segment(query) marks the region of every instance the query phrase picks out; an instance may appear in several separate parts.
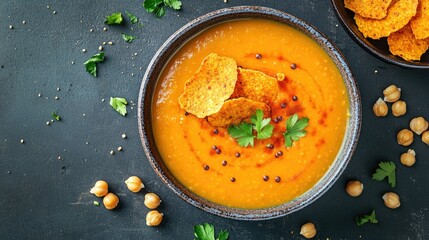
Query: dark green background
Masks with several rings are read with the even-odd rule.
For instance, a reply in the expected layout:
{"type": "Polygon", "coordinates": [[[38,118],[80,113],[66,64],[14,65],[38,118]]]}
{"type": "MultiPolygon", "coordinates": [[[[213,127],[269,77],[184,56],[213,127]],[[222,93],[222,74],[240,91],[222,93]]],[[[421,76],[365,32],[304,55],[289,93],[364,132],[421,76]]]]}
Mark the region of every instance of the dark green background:
{"type": "Polygon", "coordinates": [[[217,230],[226,229],[231,233],[230,239],[303,239],[299,234],[300,225],[310,220],[316,224],[318,230],[317,239],[429,239],[428,175],[429,167],[429,148],[417,138],[411,147],[417,152],[417,163],[410,169],[399,164],[399,155],[408,149],[397,144],[395,138],[397,131],[408,126],[411,118],[422,115],[428,119],[429,70],[404,69],[384,62],[374,57],[357,45],[343,29],[329,1],[309,0],[271,0],[259,1],[230,0],[227,4],[220,0],[183,1],[183,11],[177,12],[168,9],[165,17],[158,19],[144,11],[141,1],[21,1],[2,0],[0,6],[0,239],[193,239],[193,225],[205,222],[213,223],[217,230]],[[355,154],[343,175],[329,191],[315,202],[304,209],[285,217],[265,221],[249,222],[224,219],[199,210],[177,197],[155,174],[145,157],[138,134],[136,105],[142,77],[151,58],[164,41],[175,31],[196,17],[217,9],[244,4],[271,7],[294,15],[315,26],[337,45],[348,61],[357,81],[362,95],[363,117],[361,137],[355,154]],[[160,210],[166,215],[160,228],[147,227],[144,220],[148,209],[143,205],[144,193],[135,194],[128,191],[123,182],[130,175],[140,175],[149,191],[157,192],[163,200],[160,210]],[[403,89],[402,99],[408,103],[408,113],[399,119],[390,115],[378,120],[372,113],[372,105],[382,94],[382,90],[390,84],[396,84],[403,89]],[[397,210],[386,209],[380,197],[392,188],[385,182],[373,182],[371,176],[379,161],[393,161],[398,164],[396,192],[401,196],[402,206],[397,210]],[[111,190],[119,195],[121,201],[119,209],[111,211],[93,205],[94,200],[102,201],[89,193],[89,190],[98,178],[109,182],[111,190]],[[126,9],[139,17],[144,26],[130,25],[128,17],[124,26],[108,26],[108,32],[102,31],[105,16],[118,10],[125,14],[126,9]],[[103,42],[113,41],[115,45],[105,45],[106,61],[99,65],[99,75],[96,79],[85,72],[83,62],[98,51],[98,47],[103,42]],[[110,96],[126,97],[130,103],[127,117],[122,117],[108,105],[110,96]],[[366,188],[359,198],[350,198],[343,190],[347,181],[355,178],[361,180],[366,188]],[[379,223],[357,227],[354,221],[355,216],[369,213],[372,209],[376,210],[379,223]],[[47,126],[52,110],[62,116],[62,121],[47,126]],[[121,39],[122,32],[137,36],[136,40],[130,44],[121,39]],[[124,150],[112,156],[108,152],[122,145],[124,150]],[[127,133],[128,139],[121,139],[121,133],[127,133]]]}

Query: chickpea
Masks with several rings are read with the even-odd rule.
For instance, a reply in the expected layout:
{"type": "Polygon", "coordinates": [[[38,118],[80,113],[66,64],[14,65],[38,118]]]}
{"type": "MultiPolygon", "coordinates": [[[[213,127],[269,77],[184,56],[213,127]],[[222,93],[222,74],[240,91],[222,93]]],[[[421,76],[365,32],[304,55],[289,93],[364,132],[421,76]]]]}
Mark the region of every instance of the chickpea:
{"type": "Polygon", "coordinates": [[[419,135],[428,129],[428,122],[422,117],[415,117],[417,118],[413,118],[410,122],[410,128],[412,131],[418,135],[419,135]]]}
{"type": "Polygon", "coordinates": [[[102,180],[100,180],[96,182],[93,188],[91,188],[90,193],[96,195],[97,197],[101,197],[105,196],[108,192],[108,183],[102,180]]]}
{"type": "Polygon", "coordinates": [[[161,201],[159,197],[159,196],[154,193],[148,193],[145,195],[145,199],[144,202],[145,206],[149,208],[150,209],[154,209],[158,207],[160,205],[161,201]]]}
{"type": "Polygon", "coordinates": [[[401,154],[400,159],[401,163],[406,166],[410,167],[410,166],[414,165],[414,164],[416,160],[416,154],[414,150],[410,149],[405,153],[401,154]]]}
{"type": "Polygon", "coordinates": [[[116,195],[112,193],[108,193],[103,199],[103,203],[106,209],[111,210],[115,208],[116,208],[119,203],[119,199],[116,195]]]}
{"type": "Polygon", "coordinates": [[[374,114],[378,117],[383,117],[387,115],[388,113],[388,107],[386,103],[380,98],[375,102],[375,104],[373,106],[373,110],[374,114]]]}
{"type": "Polygon", "coordinates": [[[397,117],[404,115],[406,112],[406,102],[400,100],[393,103],[392,108],[392,114],[397,117]]]}
{"type": "Polygon", "coordinates": [[[360,181],[354,180],[356,181],[349,181],[346,186],[346,191],[349,195],[353,197],[357,197],[357,196],[361,195],[361,194],[363,190],[363,185],[360,181]]]}
{"type": "Polygon", "coordinates": [[[386,192],[382,197],[382,198],[384,201],[385,205],[389,208],[394,209],[399,207],[400,205],[400,200],[399,195],[393,192],[386,192]]]}
{"type": "Polygon", "coordinates": [[[425,131],[422,135],[422,141],[428,145],[429,145],[429,131],[425,131]]]}
{"type": "Polygon", "coordinates": [[[163,214],[157,211],[157,210],[153,210],[149,212],[148,213],[146,216],[146,225],[149,226],[157,226],[161,223],[163,218],[163,214]]]}
{"type": "Polygon", "coordinates": [[[409,130],[408,129],[404,129],[399,132],[398,132],[397,136],[397,140],[398,144],[402,145],[403,146],[409,146],[413,141],[413,137],[414,137],[413,133],[409,130]]]}
{"type": "Polygon", "coordinates": [[[401,94],[401,89],[394,85],[390,85],[383,91],[384,97],[384,101],[392,103],[392,102],[396,102],[400,98],[401,94]]]}
{"type": "Polygon", "coordinates": [[[316,235],[317,231],[314,224],[311,222],[309,222],[302,225],[300,232],[301,235],[308,239],[312,238],[316,235]]]}
{"type": "Polygon", "coordinates": [[[144,189],[144,185],[140,178],[136,176],[131,176],[125,181],[125,185],[126,183],[128,189],[132,192],[139,192],[143,187],[144,189]]]}

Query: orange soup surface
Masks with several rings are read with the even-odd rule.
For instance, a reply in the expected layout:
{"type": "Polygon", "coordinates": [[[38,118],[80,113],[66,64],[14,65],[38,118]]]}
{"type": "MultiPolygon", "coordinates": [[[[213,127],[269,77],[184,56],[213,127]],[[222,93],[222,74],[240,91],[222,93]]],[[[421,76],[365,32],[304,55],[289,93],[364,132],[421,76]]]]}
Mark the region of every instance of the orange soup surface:
{"type": "Polygon", "coordinates": [[[160,77],[152,104],[153,113],[152,117],[155,140],[163,160],[171,173],[185,186],[198,195],[211,201],[225,206],[248,209],[256,209],[277,206],[300,196],[317,183],[330,167],[341,147],[349,113],[349,104],[346,89],[340,73],[334,63],[319,45],[304,34],[289,26],[268,20],[258,19],[244,19],[223,23],[207,29],[186,43],[180,49],[167,64],[160,77]],[[279,73],[285,76],[283,81],[278,81],[279,92],[275,101],[271,105],[271,122],[274,126],[274,132],[271,138],[263,140],[255,140],[254,147],[241,147],[228,133],[227,128],[213,128],[206,120],[187,113],[179,107],[178,98],[183,92],[186,81],[196,72],[204,58],[211,53],[234,58],[238,66],[259,71],[276,78],[279,73]],[[294,114],[310,118],[306,136],[294,142],[292,147],[286,148],[283,134],[286,129],[286,120],[294,114]]]}

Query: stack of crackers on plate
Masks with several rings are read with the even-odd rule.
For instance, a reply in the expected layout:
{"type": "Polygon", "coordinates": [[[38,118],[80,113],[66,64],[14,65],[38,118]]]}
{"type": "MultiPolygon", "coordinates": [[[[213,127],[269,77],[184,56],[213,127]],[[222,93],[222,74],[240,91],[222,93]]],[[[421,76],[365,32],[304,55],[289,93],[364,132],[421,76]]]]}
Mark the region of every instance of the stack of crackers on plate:
{"type": "Polygon", "coordinates": [[[429,48],[429,0],[344,0],[345,7],[355,12],[355,20],[360,32],[367,38],[376,39],[387,37],[390,52],[395,55],[399,56],[408,61],[419,61],[421,57],[429,48]]]}

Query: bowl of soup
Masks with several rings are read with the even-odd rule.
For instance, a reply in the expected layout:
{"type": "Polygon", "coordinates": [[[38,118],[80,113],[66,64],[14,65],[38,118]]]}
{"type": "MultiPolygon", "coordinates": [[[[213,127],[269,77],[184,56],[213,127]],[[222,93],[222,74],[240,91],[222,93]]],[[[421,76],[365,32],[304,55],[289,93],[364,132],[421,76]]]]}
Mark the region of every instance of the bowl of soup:
{"type": "Polygon", "coordinates": [[[259,220],[280,217],[303,208],[317,199],[333,185],[349,162],[358,141],[361,122],[361,106],[359,92],[352,74],[342,54],[326,37],[312,26],[297,17],[271,8],[250,6],[240,6],[215,11],[195,19],[174,33],[159,49],[148,66],[142,82],[139,96],[138,123],[143,147],[147,158],[156,173],[169,188],[188,203],[203,210],[223,217],[242,220],[259,220]]]}

